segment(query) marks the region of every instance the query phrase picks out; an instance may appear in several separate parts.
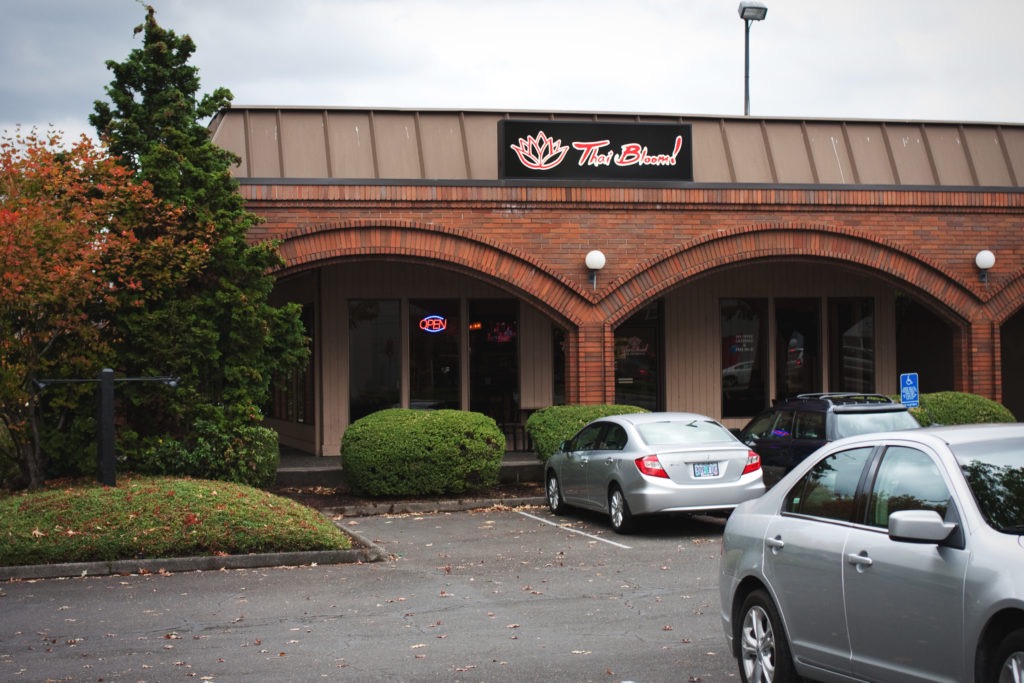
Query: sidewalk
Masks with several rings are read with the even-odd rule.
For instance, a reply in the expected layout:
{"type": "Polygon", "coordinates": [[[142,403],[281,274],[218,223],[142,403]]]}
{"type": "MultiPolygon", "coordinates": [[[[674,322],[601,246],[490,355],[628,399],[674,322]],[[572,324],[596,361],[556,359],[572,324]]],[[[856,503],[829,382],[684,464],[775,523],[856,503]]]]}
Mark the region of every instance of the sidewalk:
{"type": "MultiPolygon", "coordinates": [[[[315,456],[292,449],[282,447],[278,470],[277,485],[289,487],[317,486],[334,487],[341,485],[341,460],[339,456],[315,456]]],[[[542,465],[535,452],[521,451],[507,451],[503,458],[499,479],[500,483],[515,483],[540,482],[543,476],[542,465]]]]}

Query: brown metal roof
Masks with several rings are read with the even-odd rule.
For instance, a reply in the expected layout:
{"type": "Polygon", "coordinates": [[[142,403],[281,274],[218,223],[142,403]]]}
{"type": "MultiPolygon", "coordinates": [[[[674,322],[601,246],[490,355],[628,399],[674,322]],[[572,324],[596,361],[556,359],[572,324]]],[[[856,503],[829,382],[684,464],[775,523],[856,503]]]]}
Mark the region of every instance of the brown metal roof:
{"type": "Polygon", "coordinates": [[[1024,179],[1024,124],[804,119],[579,113],[323,108],[285,108],[244,106],[220,112],[211,123],[214,141],[243,159],[235,173],[238,178],[370,180],[487,181],[498,180],[497,121],[503,118],[654,123],[686,123],[692,126],[694,183],[713,183],[982,187],[1020,187],[1024,179]]]}

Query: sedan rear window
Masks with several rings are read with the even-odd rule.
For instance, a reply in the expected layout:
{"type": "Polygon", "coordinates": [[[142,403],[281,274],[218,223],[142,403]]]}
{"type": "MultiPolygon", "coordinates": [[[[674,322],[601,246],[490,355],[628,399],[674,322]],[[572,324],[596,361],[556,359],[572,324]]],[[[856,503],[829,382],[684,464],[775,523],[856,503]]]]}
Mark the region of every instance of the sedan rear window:
{"type": "Polygon", "coordinates": [[[644,442],[651,446],[669,444],[694,443],[732,442],[736,440],[731,433],[720,424],[716,422],[705,420],[695,419],[684,421],[669,421],[645,423],[636,425],[636,429],[644,442]]]}

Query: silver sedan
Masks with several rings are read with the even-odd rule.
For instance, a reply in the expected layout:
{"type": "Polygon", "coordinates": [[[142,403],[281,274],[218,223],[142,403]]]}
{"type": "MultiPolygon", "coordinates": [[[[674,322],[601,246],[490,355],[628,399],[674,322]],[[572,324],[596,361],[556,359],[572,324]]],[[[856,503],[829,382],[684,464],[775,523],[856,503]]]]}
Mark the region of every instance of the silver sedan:
{"type": "Polygon", "coordinates": [[[824,681],[1023,682],[1024,673],[1024,424],[927,428],[846,438],[824,447],[805,460],[761,498],[736,508],[724,530],[720,580],[721,613],[724,629],[744,681],[793,681],[799,676],[824,681]]]}
{"type": "Polygon", "coordinates": [[[562,445],[546,462],[545,475],[547,501],[553,513],[562,514],[568,505],[607,513],[614,531],[628,533],[633,530],[636,517],[658,513],[730,510],[740,503],[762,495],[765,491],[759,456],[737,439],[723,426],[711,418],[693,413],[658,413],[654,412],[611,416],[592,421],[562,445]]]}

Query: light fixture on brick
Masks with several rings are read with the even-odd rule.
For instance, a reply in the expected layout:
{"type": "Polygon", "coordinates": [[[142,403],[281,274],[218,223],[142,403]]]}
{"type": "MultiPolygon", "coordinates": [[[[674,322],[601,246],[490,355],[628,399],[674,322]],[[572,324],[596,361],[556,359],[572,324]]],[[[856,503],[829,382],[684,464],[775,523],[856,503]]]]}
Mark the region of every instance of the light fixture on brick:
{"type": "Polygon", "coordinates": [[[597,276],[598,271],[602,269],[606,263],[606,258],[604,253],[599,250],[592,250],[586,254],[585,263],[590,272],[590,276],[593,288],[596,290],[597,276]]]}
{"type": "Polygon", "coordinates": [[[995,264],[995,256],[993,252],[989,250],[980,250],[975,257],[975,263],[979,271],[980,281],[984,283],[988,283],[988,272],[995,264]]]}

